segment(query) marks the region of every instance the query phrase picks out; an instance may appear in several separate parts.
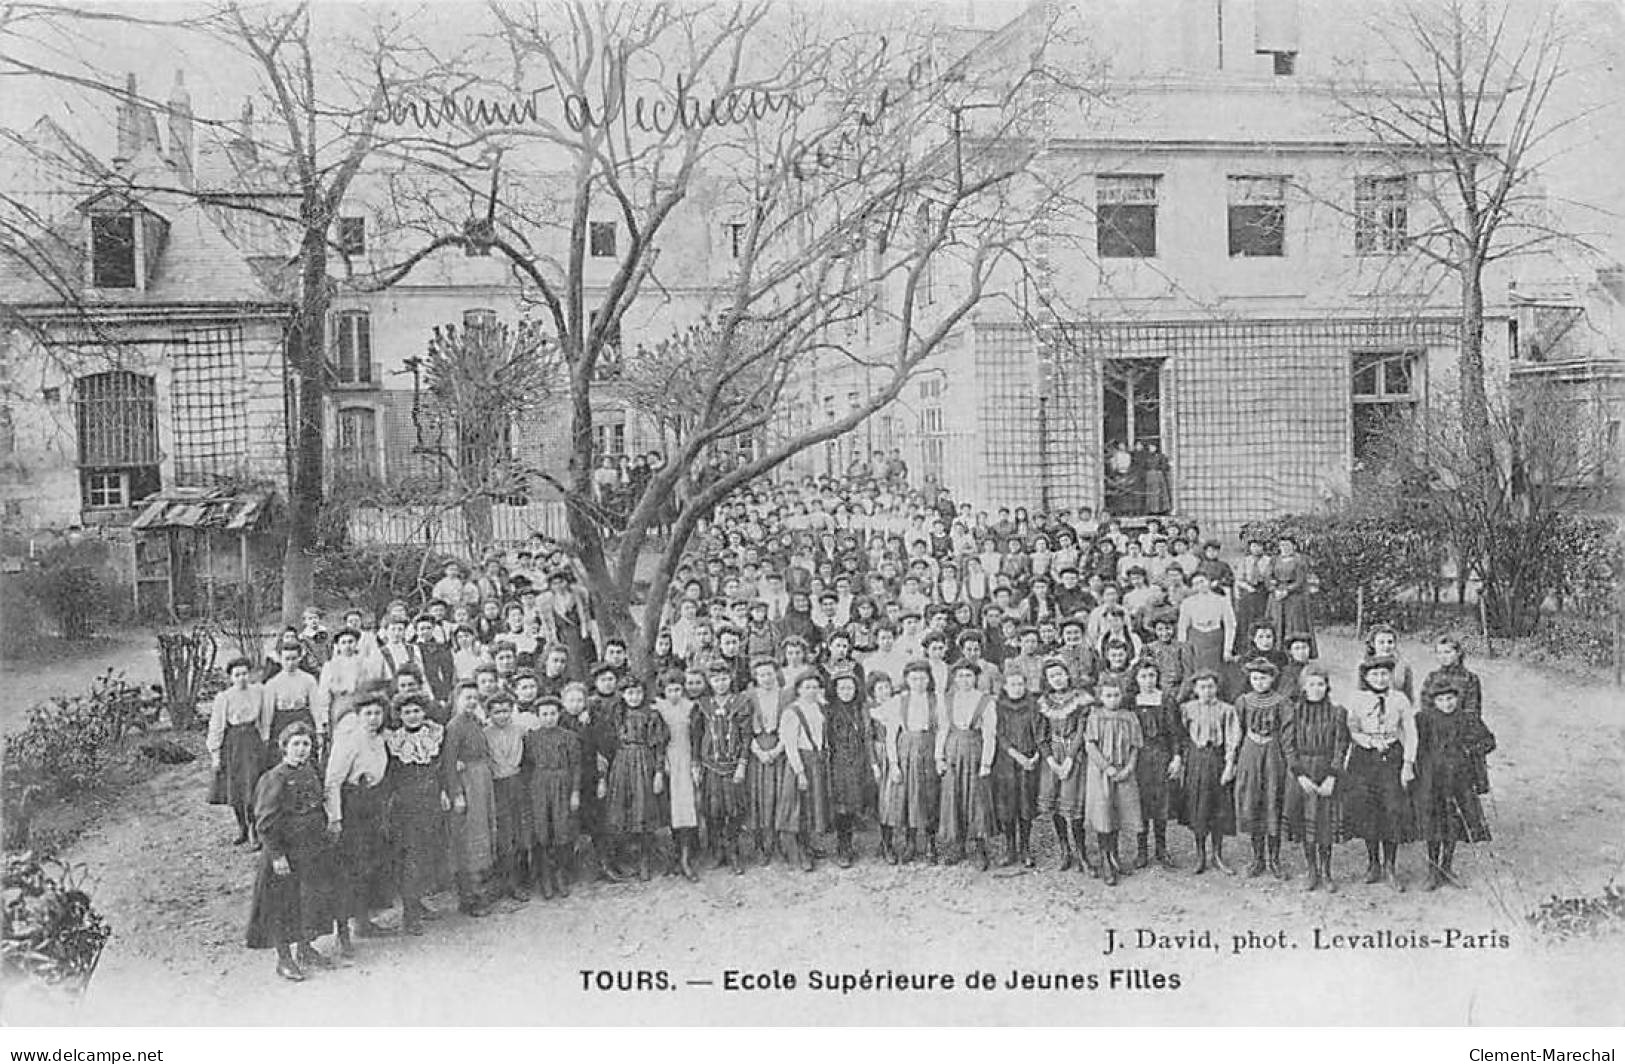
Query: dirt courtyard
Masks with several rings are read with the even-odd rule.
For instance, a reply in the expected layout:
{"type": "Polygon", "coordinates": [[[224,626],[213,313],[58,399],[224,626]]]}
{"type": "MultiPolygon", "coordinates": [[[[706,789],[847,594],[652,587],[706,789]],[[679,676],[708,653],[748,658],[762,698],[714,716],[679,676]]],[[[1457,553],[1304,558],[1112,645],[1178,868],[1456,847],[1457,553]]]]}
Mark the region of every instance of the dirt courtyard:
{"type": "MultiPolygon", "coordinates": [[[[862,836],[862,861],[849,871],[824,862],[816,874],[754,865],[744,877],[707,870],[698,884],[659,876],[649,884],[583,886],[566,901],[533,901],[478,921],[450,914],[420,938],[361,942],[355,965],[294,986],[273,978],[271,956],[241,946],[255,857],[230,846],[229,813],[203,804],[207,766],[198,762],[148,780],[69,854],[92,872],[94,898],[116,930],[86,998],[71,1008],[30,996],[6,1002],[4,1021],[142,1025],[679,1023],[1394,1024],[1618,1024],[1625,1021],[1625,935],[1556,943],[1531,934],[1523,915],[1551,894],[1598,894],[1625,863],[1625,700],[1617,689],[1506,661],[1475,660],[1500,748],[1491,758],[1493,844],[1463,849],[1457,863],[1469,889],[1423,893],[1421,845],[1405,847],[1400,863],[1413,889],[1403,895],[1351,882],[1364,866],[1359,844],[1339,848],[1334,864],[1344,887],[1336,896],[1302,891],[1302,854],[1289,848],[1292,882],[1193,875],[1189,832],[1169,829],[1178,871],[1139,871],[1116,888],[1056,868],[1050,828],[1040,824],[1038,871],[885,865],[876,858],[873,831],[862,836]],[[862,983],[864,971],[934,980],[930,990],[862,983]],[[994,987],[966,986],[986,972],[994,987]],[[1159,937],[1139,949],[1142,929],[1159,937]]],[[[1353,640],[1330,637],[1322,645],[1338,693],[1352,688],[1353,640]]],[[[1422,672],[1432,663],[1428,647],[1408,642],[1402,649],[1422,672]]]]}

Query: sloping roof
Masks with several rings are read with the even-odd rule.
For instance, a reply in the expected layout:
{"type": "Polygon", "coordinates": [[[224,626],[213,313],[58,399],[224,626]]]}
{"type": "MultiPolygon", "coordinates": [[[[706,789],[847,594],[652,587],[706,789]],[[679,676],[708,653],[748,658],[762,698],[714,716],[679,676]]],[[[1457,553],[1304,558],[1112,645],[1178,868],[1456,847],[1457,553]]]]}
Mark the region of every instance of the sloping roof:
{"type": "Polygon", "coordinates": [[[167,491],[147,499],[144,511],[130,525],[134,531],[153,531],[171,528],[189,528],[231,531],[256,531],[270,514],[272,495],[268,492],[233,493],[218,489],[180,489],[167,491]]]}

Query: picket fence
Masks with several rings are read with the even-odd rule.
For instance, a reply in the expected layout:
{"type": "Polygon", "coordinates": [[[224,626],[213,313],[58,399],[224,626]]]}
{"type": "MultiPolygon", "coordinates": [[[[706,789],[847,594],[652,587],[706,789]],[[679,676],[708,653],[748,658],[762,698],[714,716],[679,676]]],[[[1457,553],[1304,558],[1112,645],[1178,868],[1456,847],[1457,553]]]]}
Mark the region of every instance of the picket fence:
{"type": "MultiPolygon", "coordinates": [[[[475,552],[462,511],[423,507],[367,508],[353,510],[348,521],[349,542],[359,545],[423,545],[444,553],[467,555],[475,552]]],[[[492,508],[493,545],[500,548],[517,547],[537,531],[553,539],[566,540],[568,533],[565,506],[563,501],[554,500],[521,505],[496,504],[492,508]]]]}

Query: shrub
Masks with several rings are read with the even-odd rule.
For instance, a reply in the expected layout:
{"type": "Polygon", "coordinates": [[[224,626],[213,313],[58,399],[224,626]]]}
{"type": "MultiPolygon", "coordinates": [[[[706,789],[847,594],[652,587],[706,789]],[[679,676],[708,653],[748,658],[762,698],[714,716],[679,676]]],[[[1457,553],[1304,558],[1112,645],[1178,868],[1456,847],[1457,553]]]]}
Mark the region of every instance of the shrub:
{"type": "Polygon", "coordinates": [[[89,692],[82,696],[48,699],[31,708],[27,724],[6,740],[4,755],[5,790],[7,819],[21,812],[20,800],[30,791],[50,799],[85,789],[98,781],[108,751],[130,729],[145,723],[140,690],[110,671],[94,681],[89,692]]]}
{"type": "Polygon", "coordinates": [[[327,552],[316,560],[314,576],[316,594],[330,600],[371,611],[374,616],[379,615],[390,600],[398,598],[415,605],[426,602],[433,583],[440,575],[447,561],[456,560],[454,556],[420,545],[393,546],[368,545],[347,547],[327,552]]]}
{"type": "Polygon", "coordinates": [[[3,883],[4,931],[0,944],[0,970],[8,979],[31,978],[50,984],[68,983],[82,990],[94,971],[111,930],[81,886],[79,873],[71,866],[55,860],[41,860],[26,852],[6,854],[3,883]]]}
{"type": "Polygon", "coordinates": [[[21,590],[31,603],[52,620],[59,635],[66,639],[76,640],[88,638],[92,634],[93,622],[107,613],[113,598],[112,584],[106,572],[109,550],[107,543],[86,537],[78,542],[64,542],[51,546],[35,557],[21,575],[21,590]]]}
{"type": "Polygon", "coordinates": [[[1284,535],[1292,534],[1309,560],[1317,582],[1316,613],[1325,619],[1351,621],[1357,617],[1360,588],[1364,589],[1365,621],[1404,624],[1410,620],[1403,596],[1435,586],[1445,557],[1443,537],[1423,520],[1403,514],[1348,513],[1288,515],[1247,523],[1242,530],[1244,538],[1257,536],[1271,546],[1284,535]]]}

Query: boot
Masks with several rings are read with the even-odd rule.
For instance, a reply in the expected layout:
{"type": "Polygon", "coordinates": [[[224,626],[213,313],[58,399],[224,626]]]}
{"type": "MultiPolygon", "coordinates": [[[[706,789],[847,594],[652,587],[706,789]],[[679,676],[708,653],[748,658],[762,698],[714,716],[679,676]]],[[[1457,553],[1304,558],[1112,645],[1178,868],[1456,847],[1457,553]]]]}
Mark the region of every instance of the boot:
{"type": "Polygon", "coordinates": [[[1056,815],[1054,819],[1056,832],[1062,858],[1059,870],[1063,872],[1072,869],[1074,862],[1074,858],[1069,827],[1063,817],[1056,815]]]}
{"type": "Polygon", "coordinates": [[[756,853],[762,860],[764,867],[772,865],[773,844],[770,840],[764,847],[763,831],[757,830],[752,833],[756,853]]]}
{"type": "Polygon", "coordinates": [[[852,845],[852,832],[850,826],[843,826],[837,829],[837,864],[844,869],[850,869],[854,862],[854,855],[852,845]]]}
{"type": "Polygon", "coordinates": [[[1099,878],[1101,874],[1099,866],[1090,859],[1087,846],[1088,832],[1082,820],[1072,821],[1072,827],[1075,844],[1078,854],[1077,868],[1080,873],[1089,875],[1095,878],[1099,878]]]}
{"type": "Polygon", "coordinates": [[[553,859],[551,854],[547,852],[546,848],[539,848],[540,852],[537,868],[539,873],[537,877],[538,892],[542,900],[552,900],[555,895],[553,884],[553,859]]]}
{"type": "Polygon", "coordinates": [[[348,920],[341,918],[337,921],[337,938],[340,957],[346,960],[353,958],[356,953],[351,936],[348,920]]]}
{"type": "Polygon", "coordinates": [[[693,867],[692,857],[694,829],[683,829],[679,837],[679,867],[684,878],[692,882],[698,881],[698,877],[693,867]]]}
{"type": "Polygon", "coordinates": [[[986,839],[978,839],[976,845],[978,860],[978,867],[980,871],[987,872],[990,867],[990,862],[986,839]]]}
{"type": "Polygon", "coordinates": [[[1031,849],[1031,821],[1020,821],[1018,825],[1018,844],[1021,854],[1023,868],[1035,868],[1035,862],[1031,849]]]}
{"type": "Polygon", "coordinates": [[[738,876],[744,874],[745,870],[742,841],[740,837],[736,835],[729,841],[724,844],[728,851],[734,875],[738,876]]]}
{"type": "Polygon", "coordinates": [[[571,877],[567,857],[569,853],[569,848],[565,846],[559,846],[556,851],[551,862],[552,878],[551,882],[556,896],[561,899],[570,897],[570,881],[571,877]]]}
{"type": "Polygon", "coordinates": [[[928,857],[930,865],[939,865],[939,860],[938,841],[934,831],[928,837],[928,857]]]}
{"type": "Polygon", "coordinates": [[[1118,882],[1118,869],[1115,848],[1115,833],[1106,833],[1100,836],[1100,853],[1101,877],[1107,887],[1115,887],[1118,882]]]}
{"type": "Polygon", "coordinates": [[[1378,844],[1373,841],[1367,841],[1368,865],[1364,879],[1365,884],[1370,885],[1380,883],[1383,877],[1381,861],[1378,844]]]}
{"type": "Polygon", "coordinates": [[[1396,863],[1384,863],[1382,877],[1396,893],[1404,893],[1407,889],[1405,884],[1398,876],[1396,863]]]}
{"type": "Polygon", "coordinates": [[[1108,852],[1118,879],[1128,878],[1131,874],[1131,870],[1123,865],[1118,849],[1120,838],[1120,831],[1113,831],[1110,836],[1111,840],[1108,852]]]}
{"type": "Polygon", "coordinates": [[[1227,875],[1234,875],[1236,871],[1224,861],[1222,836],[1215,834],[1212,839],[1213,843],[1213,851],[1211,861],[1214,868],[1227,875]]]}
{"type": "Polygon", "coordinates": [[[1306,842],[1303,847],[1308,873],[1308,879],[1305,890],[1312,892],[1319,888],[1321,880],[1319,857],[1314,844],[1306,842]]]}
{"type": "Polygon", "coordinates": [[[651,877],[651,864],[653,840],[647,833],[640,835],[638,845],[639,850],[637,876],[640,881],[648,882],[651,877]]]}
{"type": "Polygon", "coordinates": [[[1154,841],[1154,859],[1161,866],[1168,869],[1174,869],[1176,866],[1168,853],[1166,837],[1166,821],[1155,821],[1153,825],[1154,841]]]}
{"type": "Polygon", "coordinates": [[[1253,860],[1246,870],[1246,878],[1255,878],[1264,873],[1266,869],[1265,848],[1265,841],[1263,836],[1255,833],[1252,837],[1253,860]]]}
{"type": "Polygon", "coordinates": [[[1197,855],[1197,864],[1194,870],[1193,874],[1200,875],[1205,873],[1208,865],[1207,854],[1207,849],[1205,840],[1201,838],[1197,838],[1195,844],[1197,855]]]}
{"type": "Polygon", "coordinates": [[[318,951],[308,943],[302,943],[297,946],[296,960],[299,967],[304,970],[308,970],[312,968],[331,969],[337,967],[335,962],[318,951]]]}
{"type": "Polygon", "coordinates": [[[1328,893],[1336,893],[1339,888],[1332,870],[1332,847],[1323,845],[1319,850],[1322,877],[1324,889],[1328,893]]]}
{"type": "MultiPolygon", "coordinates": [[[[250,833],[249,824],[245,811],[234,807],[233,811],[238,825],[238,833],[233,841],[232,845],[242,845],[248,842],[250,833]]],[[[299,979],[303,978],[302,972],[299,979]]]]}
{"type": "Polygon", "coordinates": [[[881,827],[881,851],[888,864],[894,866],[899,863],[899,857],[895,844],[894,829],[887,827],[881,827]]]}
{"type": "Polygon", "coordinates": [[[965,843],[961,840],[949,845],[942,861],[944,866],[951,867],[960,863],[966,858],[965,843]]]}
{"type": "Polygon", "coordinates": [[[1137,834],[1136,855],[1133,868],[1138,869],[1145,869],[1149,864],[1148,831],[1144,828],[1137,834]]]}
{"type": "Polygon", "coordinates": [[[1281,859],[1281,839],[1279,835],[1269,837],[1267,841],[1268,863],[1270,873],[1279,881],[1287,881],[1290,877],[1281,859]]]}
{"type": "Polygon", "coordinates": [[[1005,838],[1005,851],[1000,863],[1002,867],[1011,867],[1015,865],[1018,859],[1018,846],[1016,838],[1016,829],[1012,826],[1006,829],[1005,838]]]}
{"type": "Polygon", "coordinates": [[[1464,885],[1455,875],[1453,869],[1453,862],[1457,843],[1453,841],[1443,842],[1440,871],[1444,883],[1458,889],[1465,889],[1464,885]]]}
{"type": "Polygon", "coordinates": [[[292,982],[301,982],[307,978],[305,973],[295,960],[287,946],[278,946],[275,971],[278,976],[292,982]]]}
{"type": "Polygon", "coordinates": [[[910,864],[917,856],[917,831],[913,829],[907,829],[905,839],[905,847],[900,859],[902,864],[910,864]]]}

